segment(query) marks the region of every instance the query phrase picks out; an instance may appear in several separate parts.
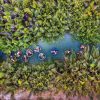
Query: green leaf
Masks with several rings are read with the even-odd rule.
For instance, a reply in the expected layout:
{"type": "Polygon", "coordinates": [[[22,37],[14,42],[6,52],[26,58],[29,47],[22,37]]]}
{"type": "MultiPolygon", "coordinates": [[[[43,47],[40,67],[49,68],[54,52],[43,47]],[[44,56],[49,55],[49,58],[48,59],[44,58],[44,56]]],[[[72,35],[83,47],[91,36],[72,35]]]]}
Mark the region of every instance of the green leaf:
{"type": "Polygon", "coordinates": [[[0,72],[0,78],[3,78],[4,77],[4,73],[2,72],[0,72]]]}

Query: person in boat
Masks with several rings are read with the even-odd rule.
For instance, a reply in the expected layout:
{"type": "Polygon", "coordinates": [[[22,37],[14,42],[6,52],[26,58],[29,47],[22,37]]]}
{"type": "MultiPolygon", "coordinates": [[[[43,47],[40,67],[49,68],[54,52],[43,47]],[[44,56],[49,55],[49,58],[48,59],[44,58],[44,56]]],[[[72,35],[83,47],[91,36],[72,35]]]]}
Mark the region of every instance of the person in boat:
{"type": "Polygon", "coordinates": [[[83,51],[81,50],[75,54],[80,55],[84,54],[83,53],[83,51]]]}
{"type": "Polygon", "coordinates": [[[39,56],[40,60],[44,60],[46,57],[44,53],[40,53],[39,56]]]}
{"type": "Polygon", "coordinates": [[[13,51],[11,51],[10,57],[11,61],[15,62],[15,52],[13,51]]]}
{"type": "Polygon", "coordinates": [[[26,52],[27,57],[31,57],[33,55],[33,51],[31,49],[27,49],[26,52]]]}
{"type": "Polygon", "coordinates": [[[51,48],[51,54],[56,55],[57,55],[59,50],[57,48],[53,48],[52,50],[51,48]]]}
{"type": "Polygon", "coordinates": [[[23,61],[26,62],[28,62],[28,58],[27,55],[24,55],[23,57],[23,61]]]}
{"type": "Polygon", "coordinates": [[[37,46],[34,50],[34,52],[40,52],[41,49],[40,46],[37,46]]]}
{"type": "Polygon", "coordinates": [[[70,50],[66,50],[65,53],[67,55],[71,54],[73,52],[70,50]]]}
{"type": "Polygon", "coordinates": [[[17,58],[18,57],[22,56],[22,51],[19,50],[16,54],[17,58]]]}
{"type": "Polygon", "coordinates": [[[85,45],[81,45],[80,48],[80,49],[84,49],[85,47],[85,45]]]}

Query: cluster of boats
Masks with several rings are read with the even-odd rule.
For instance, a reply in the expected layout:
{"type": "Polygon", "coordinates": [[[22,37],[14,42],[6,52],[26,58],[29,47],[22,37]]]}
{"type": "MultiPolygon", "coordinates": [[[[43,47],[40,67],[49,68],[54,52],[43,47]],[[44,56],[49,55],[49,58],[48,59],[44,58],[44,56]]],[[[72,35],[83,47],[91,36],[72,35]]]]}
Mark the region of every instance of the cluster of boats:
{"type": "MultiPolygon", "coordinates": [[[[46,54],[42,52],[42,48],[40,46],[36,46],[36,48],[32,49],[28,48],[28,50],[27,48],[24,54],[21,50],[20,50],[16,52],[12,51],[10,55],[11,60],[14,62],[17,60],[19,59],[17,58],[22,58],[22,61],[27,62],[28,62],[28,59],[33,56],[34,56],[35,52],[36,54],[37,52],[38,56],[39,59],[44,61],[46,58],[46,54]]],[[[56,48],[52,48],[50,51],[51,55],[53,55],[54,56],[59,54],[60,53],[58,49],[56,48]]],[[[68,50],[64,52],[67,52],[67,54],[71,54],[71,50],[68,50]]],[[[84,44],[83,46],[82,44],[80,47],[81,50],[85,48],[84,44]]],[[[83,53],[81,52],[83,51],[79,51],[79,52],[76,53],[78,54],[83,53]]]]}
{"type": "MultiPolygon", "coordinates": [[[[11,52],[10,57],[13,62],[14,62],[16,58],[18,58],[22,57],[22,58],[24,62],[28,62],[28,58],[32,57],[34,54],[34,53],[38,53],[38,56],[40,60],[45,60],[46,59],[46,55],[42,52],[41,53],[42,48],[39,46],[36,47],[36,48],[32,50],[33,49],[27,49],[24,55],[23,52],[20,50],[15,53],[14,51],[11,52]]],[[[52,56],[53,55],[57,55],[59,51],[57,48],[52,48],[51,51],[52,56]]]]}

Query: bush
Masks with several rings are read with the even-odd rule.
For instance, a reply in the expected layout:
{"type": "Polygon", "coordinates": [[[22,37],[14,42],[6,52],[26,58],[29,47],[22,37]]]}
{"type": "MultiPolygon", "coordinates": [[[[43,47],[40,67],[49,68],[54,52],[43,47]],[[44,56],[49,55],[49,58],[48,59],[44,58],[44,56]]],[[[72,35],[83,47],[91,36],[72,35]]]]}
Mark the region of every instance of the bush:
{"type": "Polygon", "coordinates": [[[57,63],[56,61],[56,67],[57,69],[60,68],[60,70],[58,70],[58,73],[60,73],[56,78],[55,82],[54,83],[57,89],[59,88],[60,89],[65,91],[69,91],[68,92],[73,94],[74,93],[85,94],[85,95],[91,93],[98,93],[98,95],[100,91],[99,87],[100,89],[100,84],[99,80],[100,74],[100,50],[99,50],[94,47],[92,49],[90,54],[90,49],[89,47],[85,47],[84,51],[76,54],[74,52],[71,54],[66,53],[65,60],[65,61],[62,65],[64,66],[61,66],[61,64],[59,64],[59,60],[57,63]]]}
{"type": "Polygon", "coordinates": [[[6,53],[10,53],[11,50],[17,50],[21,48],[25,48],[29,46],[35,42],[35,44],[38,40],[43,39],[44,39],[50,42],[51,41],[53,41],[60,37],[64,37],[62,36],[67,32],[71,33],[80,40],[85,43],[90,43],[88,44],[94,43],[92,44],[99,43],[100,41],[100,37],[99,24],[100,16],[99,9],[100,5],[99,4],[99,0],[87,0],[89,1],[81,0],[72,0],[74,1],[68,0],[5,0],[0,0],[0,49],[5,51],[6,53]]]}
{"type": "Polygon", "coordinates": [[[0,67],[0,86],[1,90],[9,91],[14,92],[18,89],[26,89],[30,91],[37,92],[55,89],[58,91],[64,91],[67,93],[72,93],[87,94],[92,92],[99,93],[100,93],[100,54],[98,49],[93,48],[90,55],[89,51],[89,47],[88,47],[84,49],[83,53],[77,54],[74,53],[70,54],[66,54],[65,59],[65,61],[63,62],[57,60],[57,61],[50,62],[37,65],[23,64],[7,62],[3,62],[3,63],[0,67]],[[76,55],[76,59],[75,57],[76,55]]]}

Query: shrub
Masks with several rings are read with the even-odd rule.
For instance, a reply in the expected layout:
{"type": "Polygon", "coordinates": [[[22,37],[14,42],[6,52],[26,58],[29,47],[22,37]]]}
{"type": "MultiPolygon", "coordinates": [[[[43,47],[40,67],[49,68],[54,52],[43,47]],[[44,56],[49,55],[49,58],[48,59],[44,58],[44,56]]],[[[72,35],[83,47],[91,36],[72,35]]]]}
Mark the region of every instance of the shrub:
{"type": "Polygon", "coordinates": [[[90,48],[88,47],[86,47],[82,53],[78,53],[76,54],[74,53],[70,54],[66,54],[65,58],[65,62],[61,65],[60,63],[59,65],[59,61],[56,61],[56,67],[57,69],[60,68],[60,70],[58,70],[59,75],[57,76],[55,81],[54,83],[57,89],[59,88],[59,89],[63,90],[68,91],[68,92],[73,94],[74,93],[85,94],[92,93],[96,92],[94,93],[99,93],[100,91],[100,81],[99,83],[100,77],[99,79],[100,75],[100,50],[96,49],[94,48],[96,47],[93,47],[91,53],[90,52],[90,48]]]}
{"type": "Polygon", "coordinates": [[[77,54],[73,53],[69,55],[69,54],[66,55],[65,60],[64,62],[58,61],[59,60],[46,63],[35,65],[26,64],[12,63],[8,61],[9,62],[3,62],[3,63],[0,67],[0,86],[1,90],[10,91],[14,92],[18,89],[26,89],[30,91],[36,92],[40,92],[48,90],[56,89],[58,91],[64,91],[67,93],[74,93],[76,92],[80,94],[87,94],[91,92],[99,93],[100,91],[100,54],[98,49],[93,48],[90,55],[89,51],[89,47],[85,48],[83,53],[81,54],[77,54]],[[76,59],[75,57],[76,55],[76,59]]]}
{"type": "Polygon", "coordinates": [[[50,42],[51,41],[53,41],[60,37],[64,37],[63,36],[66,32],[70,32],[71,33],[80,40],[85,43],[90,43],[88,44],[94,43],[92,44],[99,43],[100,41],[100,37],[99,24],[100,16],[99,9],[100,5],[99,4],[99,0],[95,0],[91,1],[92,0],[87,1],[83,0],[72,0],[74,1],[68,0],[5,0],[0,0],[0,49],[5,51],[6,53],[10,53],[11,50],[17,50],[21,48],[25,48],[29,46],[35,42],[35,44],[38,40],[43,39],[44,39],[50,42]]]}

